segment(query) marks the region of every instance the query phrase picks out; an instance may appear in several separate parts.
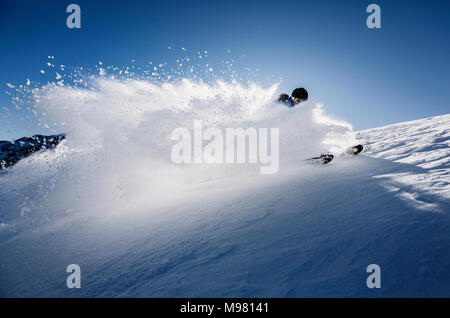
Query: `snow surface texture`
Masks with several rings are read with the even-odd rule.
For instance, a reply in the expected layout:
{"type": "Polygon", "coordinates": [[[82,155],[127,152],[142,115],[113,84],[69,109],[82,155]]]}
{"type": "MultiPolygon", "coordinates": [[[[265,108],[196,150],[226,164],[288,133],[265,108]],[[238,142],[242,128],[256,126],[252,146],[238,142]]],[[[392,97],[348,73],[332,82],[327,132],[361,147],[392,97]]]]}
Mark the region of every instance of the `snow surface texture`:
{"type": "Polygon", "coordinates": [[[350,297],[386,297],[450,296],[449,141],[450,115],[442,116],[354,133],[349,125],[326,116],[319,105],[311,103],[291,109],[272,103],[277,88],[246,87],[219,82],[215,86],[187,81],[177,84],[156,85],[143,81],[126,82],[99,80],[95,90],[53,86],[42,89],[36,98],[36,108],[44,112],[49,123],[63,123],[68,136],[55,150],[38,153],[21,161],[0,178],[0,296],[189,297],[295,297],[299,296],[350,297]],[[280,127],[280,172],[273,175],[260,175],[256,167],[249,165],[173,165],[170,160],[170,131],[176,127],[192,127],[194,118],[221,127],[280,127]],[[342,152],[357,139],[366,145],[366,150],[355,158],[339,156],[325,167],[306,164],[303,159],[323,151],[342,152]],[[381,289],[368,289],[366,267],[374,263],[381,266],[381,289]],[[81,265],[81,289],[68,289],[66,267],[70,264],[81,265]]]}

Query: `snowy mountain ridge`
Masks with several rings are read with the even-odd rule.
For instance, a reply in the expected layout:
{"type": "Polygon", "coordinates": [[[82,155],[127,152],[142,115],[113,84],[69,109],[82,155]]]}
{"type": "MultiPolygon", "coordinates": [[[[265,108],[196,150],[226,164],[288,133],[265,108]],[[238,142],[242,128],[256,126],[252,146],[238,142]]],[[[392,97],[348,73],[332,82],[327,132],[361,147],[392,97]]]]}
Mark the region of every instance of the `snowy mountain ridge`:
{"type": "MultiPolygon", "coordinates": [[[[422,169],[422,173],[412,174],[399,173],[391,176],[393,179],[422,191],[428,192],[430,191],[447,199],[450,199],[450,177],[449,173],[450,157],[450,115],[443,115],[434,117],[402,123],[362,131],[358,133],[358,136],[366,146],[365,151],[365,155],[375,158],[381,158],[414,166],[418,169],[422,169]]],[[[405,195],[407,198],[411,195],[405,195]]]]}

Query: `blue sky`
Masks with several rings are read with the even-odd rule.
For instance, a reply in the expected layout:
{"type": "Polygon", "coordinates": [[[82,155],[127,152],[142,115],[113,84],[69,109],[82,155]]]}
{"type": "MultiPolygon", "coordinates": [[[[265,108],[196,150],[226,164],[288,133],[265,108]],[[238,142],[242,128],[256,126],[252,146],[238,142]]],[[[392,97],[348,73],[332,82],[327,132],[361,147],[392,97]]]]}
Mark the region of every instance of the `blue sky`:
{"type": "MultiPolygon", "coordinates": [[[[11,97],[3,93],[7,88],[5,83],[22,84],[28,79],[45,82],[45,76],[39,73],[45,64],[49,55],[54,56],[56,63],[71,66],[93,66],[101,60],[106,65],[127,65],[134,58],[136,65],[144,65],[151,60],[157,62],[173,62],[183,46],[187,53],[207,49],[210,63],[218,68],[230,49],[234,58],[245,56],[241,64],[259,70],[256,81],[266,85],[282,77],[281,89],[288,93],[295,87],[302,86],[308,89],[312,100],[324,103],[328,112],[353,124],[356,130],[449,113],[450,89],[450,1],[404,1],[400,0],[378,1],[346,0],[270,1],[261,0],[157,1],[133,1],[61,0],[45,1],[0,0],[0,86],[0,106],[11,108],[11,97]],[[81,6],[82,28],[77,30],[66,28],[66,8],[71,2],[81,6]],[[381,8],[382,29],[368,29],[366,25],[366,6],[376,2],[381,8]],[[175,48],[169,52],[168,46],[175,48]]],[[[24,129],[29,123],[7,118],[18,126],[14,128],[0,116],[0,139],[12,139],[42,131],[32,126],[28,131],[24,129]]]]}

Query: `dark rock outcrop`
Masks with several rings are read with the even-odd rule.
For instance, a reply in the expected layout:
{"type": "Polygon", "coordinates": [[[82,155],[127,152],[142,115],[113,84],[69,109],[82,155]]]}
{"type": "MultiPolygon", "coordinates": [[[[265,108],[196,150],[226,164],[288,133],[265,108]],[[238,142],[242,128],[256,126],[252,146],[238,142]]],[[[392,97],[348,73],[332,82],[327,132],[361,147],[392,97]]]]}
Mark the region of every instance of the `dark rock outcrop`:
{"type": "Polygon", "coordinates": [[[52,135],[48,136],[40,135],[35,135],[31,137],[25,137],[18,139],[13,142],[7,141],[0,141],[0,170],[3,170],[13,165],[22,159],[27,157],[32,154],[38,151],[48,149],[52,149],[56,147],[61,141],[65,139],[65,134],[61,134],[57,135],[52,135]]]}

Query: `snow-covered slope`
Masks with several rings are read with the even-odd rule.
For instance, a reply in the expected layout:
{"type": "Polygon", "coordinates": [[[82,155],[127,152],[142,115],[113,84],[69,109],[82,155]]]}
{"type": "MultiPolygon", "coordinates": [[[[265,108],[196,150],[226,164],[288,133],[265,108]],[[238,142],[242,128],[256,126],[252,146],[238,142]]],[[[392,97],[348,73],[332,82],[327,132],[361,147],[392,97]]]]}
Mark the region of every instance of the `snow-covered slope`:
{"type": "Polygon", "coordinates": [[[411,297],[450,296],[450,183],[449,166],[450,144],[450,114],[358,132],[358,137],[366,147],[365,152],[354,158],[339,157],[327,166],[293,167],[272,176],[250,176],[232,176],[224,180],[217,179],[196,183],[190,190],[198,195],[159,206],[155,215],[135,210],[127,214],[110,213],[61,217],[15,234],[4,230],[0,242],[0,296],[147,296],[224,297],[257,296],[282,297],[313,296],[411,297]],[[66,265],[74,263],[80,265],[82,272],[82,289],[66,289],[66,265]],[[381,289],[368,289],[366,284],[368,264],[381,265],[381,289]]]}

